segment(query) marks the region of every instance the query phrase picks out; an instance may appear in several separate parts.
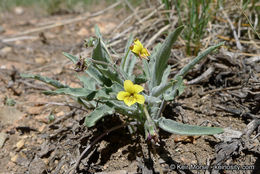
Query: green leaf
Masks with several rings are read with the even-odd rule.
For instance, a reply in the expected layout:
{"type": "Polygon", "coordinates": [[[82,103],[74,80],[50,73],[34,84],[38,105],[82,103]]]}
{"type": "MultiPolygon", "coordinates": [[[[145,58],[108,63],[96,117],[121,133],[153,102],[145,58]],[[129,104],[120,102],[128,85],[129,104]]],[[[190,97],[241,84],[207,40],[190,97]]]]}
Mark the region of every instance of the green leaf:
{"type": "Polygon", "coordinates": [[[88,75],[96,80],[99,84],[99,85],[103,86],[103,85],[107,86],[111,86],[112,84],[111,80],[107,78],[92,64],[92,65],[89,66],[85,71],[88,75]]]}
{"type": "Polygon", "coordinates": [[[77,63],[78,59],[78,58],[68,53],[64,52],[63,53],[64,57],[65,56],[75,64],[77,63]]]}
{"type": "Polygon", "coordinates": [[[177,77],[175,82],[176,82],[173,87],[173,89],[166,90],[168,91],[163,94],[165,95],[163,95],[165,100],[168,101],[173,100],[176,96],[177,95],[181,95],[184,91],[185,87],[184,85],[182,76],[179,76],[177,77]],[[173,94],[175,95],[172,95],[173,94]]]}
{"type": "Polygon", "coordinates": [[[147,102],[149,104],[157,104],[162,102],[162,101],[159,97],[149,96],[145,94],[143,94],[145,97],[145,102],[147,102]]]}
{"type": "Polygon", "coordinates": [[[206,56],[216,49],[224,44],[226,42],[222,42],[214,46],[212,46],[208,48],[200,54],[189,63],[185,66],[175,75],[174,79],[175,79],[179,76],[183,76],[183,77],[187,74],[190,69],[191,69],[200,61],[206,56]]]}
{"type": "Polygon", "coordinates": [[[156,54],[156,58],[154,66],[154,71],[156,71],[152,73],[152,86],[154,87],[160,85],[162,78],[164,72],[167,66],[167,63],[170,56],[172,45],[173,47],[173,44],[177,39],[182,30],[183,30],[184,26],[180,26],[173,32],[169,34],[165,41],[157,52],[156,54]]]}
{"type": "Polygon", "coordinates": [[[223,132],[223,130],[222,128],[210,127],[205,127],[193,125],[191,125],[179,123],[170,119],[167,119],[163,117],[161,117],[158,121],[159,127],[166,131],[174,134],[187,135],[211,135],[221,133],[223,132]]]}
{"type": "MultiPolygon", "coordinates": [[[[146,76],[145,76],[141,74],[142,75],[135,76],[133,83],[136,84],[141,84],[147,82],[147,80],[146,76]]],[[[130,78],[130,80],[131,80],[131,79],[130,78]]]]}
{"type": "Polygon", "coordinates": [[[111,80],[111,81],[116,82],[120,84],[123,84],[123,80],[122,80],[117,72],[113,72],[110,68],[111,67],[108,67],[106,68],[99,65],[96,65],[96,66],[100,72],[111,80]]]}
{"type": "Polygon", "coordinates": [[[137,104],[135,104],[129,107],[130,106],[124,105],[126,104],[122,101],[114,100],[113,102],[112,100],[107,102],[114,106],[115,111],[118,113],[123,114],[121,115],[126,115],[133,118],[138,120],[141,121],[142,121],[140,116],[141,114],[140,110],[138,109],[137,104]]]}
{"type": "Polygon", "coordinates": [[[142,59],[143,67],[143,71],[146,77],[146,80],[147,78],[150,82],[151,77],[151,73],[149,65],[147,60],[146,59],[142,59]]]}
{"type": "MultiPolygon", "coordinates": [[[[222,42],[214,46],[212,46],[208,48],[200,54],[189,63],[185,66],[175,75],[173,79],[176,80],[181,76],[183,77],[187,74],[190,69],[191,69],[200,61],[207,55],[209,54],[216,49],[224,44],[224,42],[222,42]]],[[[167,97],[166,95],[167,100],[171,100],[174,99],[177,94],[178,91],[176,89],[172,89],[172,90],[167,92],[167,97]]]]}
{"type": "Polygon", "coordinates": [[[157,114],[160,108],[159,106],[161,105],[158,104],[151,104],[153,105],[149,106],[150,112],[149,112],[152,119],[156,118],[157,116],[157,114]]]}
{"type": "Polygon", "coordinates": [[[98,107],[95,110],[85,117],[85,123],[84,121],[85,126],[90,127],[94,126],[98,120],[99,120],[105,116],[113,114],[115,111],[113,107],[110,107],[106,105],[102,105],[98,107]]]}
{"type": "Polygon", "coordinates": [[[76,97],[81,97],[87,100],[91,100],[95,97],[96,91],[91,90],[84,88],[61,88],[59,89],[58,89],[54,91],[45,91],[44,94],[51,95],[59,94],[63,94],[70,95],[76,97]]]}
{"type": "MultiPolygon", "coordinates": [[[[93,51],[92,55],[92,59],[94,60],[101,61],[108,63],[110,62],[110,57],[108,51],[107,53],[107,49],[103,43],[102,45],[102,42],[100,38],[99,37],[98,42],[96,46],[93,51]]],[[[102,65],[103,67],[107,67],[106,65],[102,65]]]]}
{"type": "Polygon", "coordinates": [[[152,90],[151,95],[157,97],[164,93],[164,92],[176,83],[176,81],[172,80],[169,82],[168,81],[168,77],[170,73],[171,68],[169,65],[165,70],[163,75],[162,80],[159,86],[154,87],[152,90]]]}
{"type": "Polygon", "coordinates": [[[54,80],[50,78],[39,75],[25,74],[21,74],[19,75],[23,78],[30,78],[42,81],[43,82],[53,86],[57,88],[68,88],[69,86],[63,84],[56,80],[54,80]]]}
{"type": "Polygon", "coordinates": [[[124,57],[121,62],[120,66],[127,75],[128,73],[128,76],[131,76],[134,68],[134,66],[136,62],[136,57],[131,54],[129,54],[130,50],[130,46],[132,45],[133,41],[133,35],[131,34],[127,42],[125,49],[125,53],[124,57]],[[125,60],[125,65],[124,63],[125,60]]]}
{"type": "Polygon", "coordinates": [[[152,90],[152,91],[151,95],[155,97],[157,97],[164,93],[164,92],[174,85],[177,81],[173,81],[172,79],[172,81],[164,83],[161,83],[160,86],[154,87],[152,90]]]}
{"type": "Polygon", "coordinates": [[[102,40],[103,40],[102,35],[99,28],[97,24],[96,23],[95,28],[94,26],[96,36],[102,40]]]}
{"type": "Polygon", "coordinates": [[[86,88],[92,90],[96,90],[97,81],[93,78],[85,76],[86,75],[81,75],[83,76],[78,76],[79,80],[83,83],[85,89],[86,88]]]}

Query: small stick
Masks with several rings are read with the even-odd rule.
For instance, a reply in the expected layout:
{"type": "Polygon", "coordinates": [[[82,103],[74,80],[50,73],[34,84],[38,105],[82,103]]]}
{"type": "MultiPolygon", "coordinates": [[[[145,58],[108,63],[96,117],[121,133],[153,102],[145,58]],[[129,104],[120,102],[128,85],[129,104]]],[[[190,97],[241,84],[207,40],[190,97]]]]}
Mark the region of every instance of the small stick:
{"type": "Polygon", "coordinates": [[[166,30],[170,28],[170,25],[169,24],[167,25],[162,28],[150,39],[146,45],[147,48],[154,43],[155,40],[166,30]]]}
{"type": "Polygon", "coordinates": [[[136,18],[140,24],[141,22],[140,23],[141,19],[139,16],[138,16],[136,11],[133,7],[128,1],[129,0],[124,0],[127,5],[133,13],[136,18]]]}
{"type": "Polygon", "coordinates": [[[207,70],[198,77],[194,79],[187,82],[187,85],[191,85],[196,84],[209,78],[212,73],[214,72],[215,68],[213,67],[209,67],[207,70]]]}
{"type": "Polygon", "coordinates": [[[231,90],[240,89],[244,86],[234,86],[234,87],[220,88],[207,91],[202,93],[202,95],[212,94],[213,93],[217,92],[231,90]]]}
{"type": "Polygon", "coordinates": [[[230,26],[232,31],[233,31],[233,33],[236,43],[237,47],[239,50],[243,50],[243,48],[239,40],[234,26],[227,14],[224,10],[222,6],[219,8],[221,9],[223,14],[227,20],[230,26]]]}

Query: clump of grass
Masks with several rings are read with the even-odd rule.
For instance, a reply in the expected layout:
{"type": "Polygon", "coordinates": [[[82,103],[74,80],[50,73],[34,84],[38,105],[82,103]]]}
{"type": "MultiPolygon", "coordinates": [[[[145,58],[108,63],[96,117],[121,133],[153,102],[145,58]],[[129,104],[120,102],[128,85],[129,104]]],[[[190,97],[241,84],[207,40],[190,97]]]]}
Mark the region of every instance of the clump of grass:
{"type": "Polygon", "coordinates": [[[178,0],[174,1],[177,11],[179,18],[179,23],[187,26],[183,34],[183,36],[186,41],[186,50],[187,54],[192,55],[197,55],[199,52],[201,47],[201,43],[200,42],[203,36],[204,36],[205,30],[210,19],[210,8],[211,0],[187,0],[183,1],[181,0],[178,0]],[[189,10],[185,13],[181,12],[186,10],[184,9],[189,10]]]}

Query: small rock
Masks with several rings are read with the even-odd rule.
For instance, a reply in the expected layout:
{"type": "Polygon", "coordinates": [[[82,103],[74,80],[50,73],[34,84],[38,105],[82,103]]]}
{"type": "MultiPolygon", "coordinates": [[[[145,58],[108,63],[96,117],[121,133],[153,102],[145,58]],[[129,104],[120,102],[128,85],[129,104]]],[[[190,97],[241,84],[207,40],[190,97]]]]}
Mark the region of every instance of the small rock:
{"type": "Polygon", "coordinates": [[[65,115],[65,112],[63,111],[61,111],[56,114],[54,114],[58,117],[65,115]]]}
{"type": "Polygon", "coordinates": [[[35,157],[33,161],[31,163],[29,167],[29,173],[32,174],[40,174],[45,173],[46,170],[46,166],[45,162],[41,159],[37,157],[35,157]]]}
{"type": "Polygon", "coordinates": [[[33,106],[35,107],[29,107],[27,110],[28,113],[32,115],[36,115],[41,113],[43,108],[44,107],[37,106],[33,106]]]}
{"type": "Polygon", "coordinates": [[[8,137],[6,133],[4,133],[0,132],[0,148],[2,148],[7,138],[8,137]]]}
{"type": "Polygon", "coordinates": [[[25,142],[25,141],[26,140],[22,139],[16,143],[16,147],[18,151],[19,150],[24,146],[25,142]]]}
{"type": "Polygon", "coordinates": [[[35,63],[40,64],[45,64],[47,61],[47,59],[43,57],[36,57],[35,59],[35,63]]]}
{"type": "Polygon", "coordinates": [[[24,115],[23,113],[13,107],[9,106],[2,106],[4,107],[0,107],[0,117],[1,123],[6,124],[11,124],[23,117],[24,115]]]}
{"type": "Polygon", "coordinates": [[[80,36],[85,36],[89,34],[89,32],[84,28],[82,28],[76,33],[80,36]]]}
{"type": "Polygon", "coordinates": [[[43,132],[46,127],[46,125],[41,125],[43,126],[40,126],[38,130],[39,132],[43,132]]]}
{"type": "Polygon", "coordinates": [[[11,161],[19,165],[23,166],[27,166],[31,163],[30,162],[27,158],[25,154],[22,152],[19,153],[11,157],[11,161]]]}
{"type": "Polygon", "coordinates": [[[14,10],[15,14],[18,15],[22,15],[24,13],[24,9],[21,7],[16,7],[14,10]]]}
{"type": "Polygon", "coordinates": [[[0,50],[0,51],[2,54],[6,54],[12,51],[12,48],[8,46],[5,47],[0,50]]]}
{"type": "Polygon", "coordinates": [[[19,156],[17,153],[16,156],[15,154],[12,158],[11,156],[11,161],[16,163],[17,160],[19,156]]]}

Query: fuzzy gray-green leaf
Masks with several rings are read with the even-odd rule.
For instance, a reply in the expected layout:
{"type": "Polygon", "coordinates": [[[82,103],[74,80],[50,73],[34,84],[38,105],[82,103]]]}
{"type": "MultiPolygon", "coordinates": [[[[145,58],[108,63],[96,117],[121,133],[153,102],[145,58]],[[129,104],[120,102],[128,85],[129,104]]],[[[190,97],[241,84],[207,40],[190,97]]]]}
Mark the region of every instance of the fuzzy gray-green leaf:
{"type": "Polygon", "coordinates": [[[158,121],[159,127],[164,130],[171,133],[183,135],[211,135],[221,133],[223,132],[223,130],[222,128],[212,127],[205,127],[193,125],[190,125],[179,123],[170,119],[167,119],[163,117],[161,117],[158,121]]]}
{"type": "MultiPolygon", "coordinates": [[[[98,61],[102,61],[108,63],[110,62],[110,58],[109,53],[108,53],[106,48],[104,44],[102,44],[102,41],[99,37],[98,42],[96,46],[93,51],[92,58],[93,59],[98,61]]],[[[105,67],[107,66],[103,65],[101,66],[105,67]]]]}
{"type": "Polygon", "coordinates": [[[214,46],[212,46],[208,48],[204,51],[201,53],[195,58],[185,66],[176,74],[174,78],[178,77],[179,76],[183,76],[183,77],[187,74],[190,69],[191,69],[200,61],[207,55],[216,49],[224,44],[224,42],[222,42],[214,46]]]}
{"type": "Polygon", "coordinates": [[[103,40],[102,35],[99,28],[97,24],[94,26],[95,31],[95,35],[102,40],[103,40]]]}
{"type": "Polygon", "coordinates": [[[169,81],[171,82],[161,83],[160,86],[154,87],[152,91],[152,94],[151,95],[155,97],[157,97],[164,93],[165,91],[174,85],[177,81],[169,81]]]}
{"type": "Polygon", "coordinates": [[[75,64],[77,63],[78,59],[78,58],[68,53],[64,52],[63,53],[64,57],[65,56],[75,64]]]}
{"type": "Polygon", "coordinates": [[[85,71],[88,75],[96,80],[100,85],[111,86],[112,84],[111,80],[106,77],[95,67],[94,66],[92,63],[85,71]]]}
{"type": "Polygon", "coordinates": [[[173,47],[173,44],[177,39],[182,30],[183,30],[184,26],[180,26],[173,32],[169,34],[165,41],[160,48],[156,54],[156,58],[155,62],[154,67],[155,72],[151,75],[153,75],[152,82],[152,86],[158,86],[160,83],[161,82],[164,71],[166,69],[168,60],[170,56],[172,45],[173,47]]]}
{"type": "Polygon", "coordinates": [[[184,91],[185,87],[183,83],[183,79],[182,76],[178,76],[175,81],[177,82],[173,85],[173,88],[167,90],[164,94],[164,96],[163,94],[165,100],[168,101],[173,100],[176,96],[177,95],[181,95],[184,91]]]}
{"type": "Polygon", "coordinates": [[[115,111],[113,107],[110,107],[106,105],[102,105],[98,107],[95,110],[85,117],[85,123],[84,121],[85,126],[90,127],[94,126],[98,120],[99,120],[105,116],[113,114],[115,111]]]}
{"type": "Polygon", "coordinates": [[[45,91],[44,93],[48,95],[63,94],[70,95],[76,97],[83,97],[84,99],[91,100],[95,97],[96,91],[91,90],[84,88],[62,88],[52,91],[45,91]]]}
{"type": "Polygon", "coordinates": [[[86,88],[92,90],[96,90],[97,81],[93,78],[83,75],[82,76],[78,76],[79,80],[83,83],[85,89],[86,88]]]}
{"type": "Polygon", "coordinates": [[[133,35],[131,34],[127,42],[125,49],[125,53],[123,58],[121,61],[121,66],[120,64],[122,70],[127,74],[129,75],[127,76],[131,76],[134,68],[134,66],[136,62],[136,57],[129,53],[130,49],[129,51],[131,45],[133,42],[133,35]],[[124,61],[125,61],[125,63],[123,66],[124,61]],[[123,60],[125,59],[127,60],[123,60]]]}
{"type": "Polygon", "coordinates": [[[42,81],[43,82],[53,86],[57,88],[66,88],[70,86],[68,86],[63,84],[56,80],[54,80],[50,78],[39,75],[25,74],[21,74],[19,75],[23,78],[30,78],[42,81]]]}
{"type": "MultiPolygon", "coordinates": [[[[222,42],[214,46],[212,46],[208,48],[200,54],[189,63],[185,66],[175,75],[173,79],[175,80],[179,77],[181,76],[183,77],[187,74],[190,69],[191,69],[200,61],[213,51],[224,44],[224,42],[222,42]]],[[[172,100],[177,94],[178,90],[174,89],[170,90],[172,91],[167,92],[167,97],[165,98],[169,98],[166,100],[172,100]]]]}

